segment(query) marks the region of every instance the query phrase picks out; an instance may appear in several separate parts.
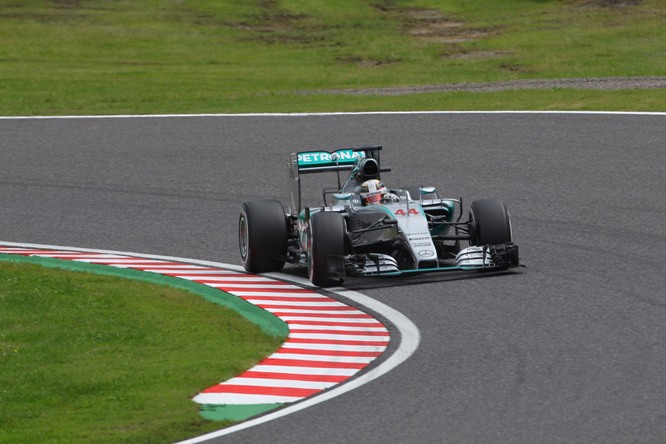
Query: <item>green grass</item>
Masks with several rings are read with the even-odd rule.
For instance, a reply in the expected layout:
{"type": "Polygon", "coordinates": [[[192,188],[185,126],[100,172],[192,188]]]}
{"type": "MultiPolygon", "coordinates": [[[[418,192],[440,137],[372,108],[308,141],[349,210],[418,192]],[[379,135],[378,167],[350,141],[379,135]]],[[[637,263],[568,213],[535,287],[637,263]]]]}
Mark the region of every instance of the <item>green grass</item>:
{"type": "Polygon", "coordinates": [[[666,75],[666,4],[661,0],[616,3],[611,0],[403,0],[338,0],[334,1],[274,0],[188,0],[176,1],[138,0],[0,0],[0,115],[188,113],[470,109],[471,104],[481,103],[485,109],[600,109],[664,111],[664,90],[638,90],[626,92],[559,90],[494,93],[444,93],[403,96],[399,98],[301,95],[299,91],[494,81],[520,79],[666,75]]]}
{"type": "Polygon", "coordinates": [[[112,442],[172,442],[222,428],[226,423],[206,421],[199,415],[197,405],[190,400],[198,391],[242,372],[276,349],[283,339],[268,336],[236,313],[193,294],[170,287],[97,274],[58,270],[27,264],[0,262],[0,443],[112,442]]]}

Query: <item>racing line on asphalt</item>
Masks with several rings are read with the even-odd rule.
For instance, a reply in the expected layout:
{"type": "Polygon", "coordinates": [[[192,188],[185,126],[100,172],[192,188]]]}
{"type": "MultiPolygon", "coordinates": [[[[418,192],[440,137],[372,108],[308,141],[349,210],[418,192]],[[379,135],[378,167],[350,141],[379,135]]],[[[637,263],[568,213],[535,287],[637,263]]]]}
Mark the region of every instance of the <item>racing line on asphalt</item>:
{"type": "Polygon", "coordinates": [[[43,245],[0,242],[0,254],[47,258],[136,270],[182,279],[214,288],[245,301],[271,313],[288,325],[289,336],[279,349],[252,368],[233,378],[202,390],[193,400],[202,406],[202,414],[210,418],[241,420],[288,405],[293,405],[222,430],[183,442],[191,443],[200,442],[280,417],[339,395],[379,377],[404,361],[416,350],[421,337],[415,325],[400,313],[364,295],[341,288],[330,291],[352,300],[356,303],[378,313],[395,325],[400,335],[392,336],[384,324],[366,312],[321,293],[303,280],[279,274],[257,275],[247,273],[239,267],[227,264],[189,259],[121,252],[43,245]],[[370,371],[362,374],[363,370],[385,352],[390,342],[400,340],[394,353],[370,371]],[[299,402],[307,399],[311,402],[299,402]]]}

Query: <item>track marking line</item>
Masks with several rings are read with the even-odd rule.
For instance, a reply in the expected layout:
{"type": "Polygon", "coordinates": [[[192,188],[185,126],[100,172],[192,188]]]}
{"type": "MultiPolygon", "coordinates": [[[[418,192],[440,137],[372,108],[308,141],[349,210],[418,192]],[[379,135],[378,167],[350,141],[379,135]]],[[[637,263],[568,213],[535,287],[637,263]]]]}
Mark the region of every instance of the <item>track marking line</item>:
{"type": "Polygon", "coordinates": [[[666,112],[630,111],[577,111],[555,110],[508,110],[486,111],[456,111],[436,110],[434,111],[378,111],[356,112],[321,112],[299,113],[245,113],[231,114],[227,113],[193,114],[148,114],[126,115],[80,115],[58,116],[0,116],[0,120],[19,120],[72,119],[124,119],[167,118],[206,118],[213,117],[217,118],[276,117],[300,117],[378,115],[417,115],[442,114],[446,115],[457,114],[461,115],[474,114],[562,114],[581,115],[666,115],[666,112]]]}

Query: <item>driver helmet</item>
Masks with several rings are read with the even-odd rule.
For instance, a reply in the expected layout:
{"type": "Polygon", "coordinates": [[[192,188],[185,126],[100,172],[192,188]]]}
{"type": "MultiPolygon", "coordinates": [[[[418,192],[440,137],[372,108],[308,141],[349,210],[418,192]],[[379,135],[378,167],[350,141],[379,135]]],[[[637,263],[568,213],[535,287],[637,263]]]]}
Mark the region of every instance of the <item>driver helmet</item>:
{"type": "Polygon", "coordinates": [[[380,180],[374,179],[363,182],[360,189],[360,194],[363,205],[369,205],[379,203],[384,195],[388,192],[387,188],[384,185],[380,180]]]}

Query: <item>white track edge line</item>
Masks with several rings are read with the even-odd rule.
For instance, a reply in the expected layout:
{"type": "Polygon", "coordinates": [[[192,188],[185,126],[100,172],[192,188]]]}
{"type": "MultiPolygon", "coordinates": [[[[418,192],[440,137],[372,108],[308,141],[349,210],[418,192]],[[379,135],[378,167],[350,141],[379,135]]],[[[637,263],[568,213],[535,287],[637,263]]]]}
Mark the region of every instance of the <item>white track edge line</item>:
{"type": "Polygon", "coordinates": [[[561,114],[616,115],[649,115],[666,116],[666,112],[630,111],[577,111],[555,110],[508,110],[486,111],[457,111],[436,110],[432,111],[377,111],[355,112],[321,112],[299,113],[240,113],[236,114],[224,113],[194,114],[160,114],[114,115],[80,115],[58,116],[0,116],[0,120],[33,120],[56,119],[121,119],[144,118],[189,118],[212,117],[300,117],[320,116],[393,115],[432,114],[561,114]]]}
{"type": "MultiPolygon", "coordinates": [[[[407,360],[418,348],[420,341],[420,332],[415,324],[403,314],[383,303],[361,293],[340,287],[326,289],[330,292],[343,296],[381,315],[392,323],[400,333],[400,344],[394,353],[376,367],[356,378],[336,386],[319,394],[273,412],[236,425],[197,437],[182,441],[176,444],[197,444],[271,421],[305,409],[353,390],[386,374],[407,360]]],[[[184,258],[107,250],[100,250],[60,246],[37,244],[8,242],[0,241],[0,245],[44,249],[60,249],[85,252],[108,254],[117,254],[154,259],[189,263],[230,269],[245,272],[243,267],[231,264],[184,258]]],[[[291,282],[309,288],[314,288],[308,280],[279,273],[272,273],[266,275],[291,282]]]]}

